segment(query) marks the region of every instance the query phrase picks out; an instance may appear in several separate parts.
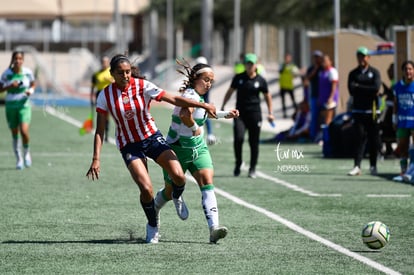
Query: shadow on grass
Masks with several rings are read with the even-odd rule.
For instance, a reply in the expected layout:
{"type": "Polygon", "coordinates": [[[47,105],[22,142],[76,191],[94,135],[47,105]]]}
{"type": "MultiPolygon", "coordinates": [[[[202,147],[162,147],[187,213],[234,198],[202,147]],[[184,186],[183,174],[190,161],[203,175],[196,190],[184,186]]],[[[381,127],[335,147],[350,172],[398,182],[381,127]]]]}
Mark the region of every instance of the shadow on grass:
{"type": "Polygon", "coordinates": [[[393,181],[393,179],[396,175],[397,177],[397,173],[378,173],[377,176],[378,177],[382,178],[386,180],[393,181]]]}
{"type": "Polygon", "coordinates": [[[0,171],[14,171],[12,170],[17,171],[22,171],[20,170],[19,170],[14,167],[10,167],[12,166],[8,167],[0,167],[0,171]]]}
{"type": "Polygon", "coordinates": [[[391,181],[394,183],[399,184],[407,185],[409,186],[413,186],[414,188],[414,183],[411,183],[403,181],[401,182],[395,181],[392,179],[398,175],[395,173],[384,173],[382,174],[378,174],[377,176],[386,180],[391,181]]]}
{"type": "Polygon", "coordinates": [[[344,178],[333,178],[332,180],[336,181],[355,182],[359,181],[362,182],[378,182],[378,179],[374,177],[370,176],[371,177],[360,177],[362,176],[354,177],[345,175],[344,178]]]}
{"type": "Polygon", "coordinates": [[[108,239],[86,240],[74,240],[50,241],[46,241],[38,240],[40,241],[24,240],[11,240],[3,241],[2,244],[145,244],[145,240],[141,238],[137,238],[139,239],[108,239]]]}
{"type": "Polygon", "coordinates": [[[380,253],[383,251],[377,250],[351,250],[352,252],[357,253],[380,253]]]}
{"type": "MultiPolygon", "coordinates": [[[[45,241],[40,240],[36,241],[28,240],[9,240],[1,242],[1,244],[48,244],[46,245],[53,244],[111,244],[109,245],[116,244],[147,244],[143,238],[132,239],[128,239],[107,239],[85,240],[71,240],[53,241],[49,241],[45,240],[45,241]]],[[[183,241],[178,241],[160,240],[159,243],[171,243],[206,244],[210,244],[205,242],[183,241]]]]}

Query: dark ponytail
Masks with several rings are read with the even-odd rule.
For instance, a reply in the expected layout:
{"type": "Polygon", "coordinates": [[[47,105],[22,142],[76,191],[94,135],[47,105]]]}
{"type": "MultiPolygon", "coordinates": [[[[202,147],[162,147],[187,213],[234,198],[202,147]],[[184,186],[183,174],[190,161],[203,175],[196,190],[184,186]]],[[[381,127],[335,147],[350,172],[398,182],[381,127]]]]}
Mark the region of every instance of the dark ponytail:
{"type": "Polygon", "coordinates": [[[178,69],[177,72],[178,72],[186,77],[188,79],[183,80],[183,84],[178,91],[183,92],[188,88],[193,87],[194,83],[195,80],[199,78],[200,74],[197,74],[198,71],[204,68],[212,68],[208,65],[203,63],[199,63],[194,66],[191,69],[191,65],[185,60],[181,61],[176,59],[176,63],[179,65],[183,68],[182,70],[178,69]]]}

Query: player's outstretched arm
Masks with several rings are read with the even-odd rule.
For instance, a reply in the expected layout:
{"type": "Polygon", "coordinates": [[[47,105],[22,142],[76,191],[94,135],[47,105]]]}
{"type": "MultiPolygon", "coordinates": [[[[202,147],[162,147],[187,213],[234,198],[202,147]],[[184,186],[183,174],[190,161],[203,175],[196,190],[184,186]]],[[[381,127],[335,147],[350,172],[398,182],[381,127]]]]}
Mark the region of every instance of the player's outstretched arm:
{"type": "Polygon", "coordinates": [[[190,99],[177,95],[172,95],[168,93],[165,93],[160,99],[176,106],[183,107],[196,107],[205,109],[208,112],[209,116],[216,118],[216,110],[215,106],[207,103],[200,102],[190,99]]]}
{"type": "Polygon", "coordinates": [[[97,180],[99,179],[100,167],[100,153],[103,142],[104,132],[105,132],[106,122],[107,118],[105,114],[102,114],[98,112],[97,115],[97,125],[94,138],[94,148],[93,153],[92,162],[89,169],[86,174],[86,175],[88,179],[97,180]]]}
{"type": "Polygon", "coordinates": [[[235,118],[239,117],[239,111],[236,109],[231,109],[233,110],[223,111],[217,111],[217,119],[223,118],[228,119],[235,118]]]}

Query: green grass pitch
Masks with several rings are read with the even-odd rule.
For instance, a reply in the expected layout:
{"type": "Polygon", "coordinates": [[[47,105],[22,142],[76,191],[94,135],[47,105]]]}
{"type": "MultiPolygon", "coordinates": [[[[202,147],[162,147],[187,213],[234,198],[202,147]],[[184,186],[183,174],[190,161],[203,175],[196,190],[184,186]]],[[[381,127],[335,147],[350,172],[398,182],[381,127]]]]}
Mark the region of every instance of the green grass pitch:
{"type": "MultiPolygon", "coordinates": [[[[261,144],[257,179],[249,179],[245,169],[239,177],[233,177],[232,124],[213,121],[214,130],[220,142],[210,148],[215,167],[215,183],[221,223],[229,228],[228,236],[216,245],[209,244],[208,228],[202,211],[200,193],[197,186],[189,179],[184,196],[190,211],[189,219],[183,222],[177,217],[173,204],[169,203],[161,212],[161,239],[158,245],[144,244],[146,219],[139,203],[139,194],[114,144],[104,144],[101,162],[101,177],[99,181],[88,181],[85,176],[91,162],[93,134],[80,136],[78,125],[88,116],[89,108],[71,107],[57,107],[58,111],[71,121],[53,115],[44,107],[34,107],[31,128],[31,145],[33,164],[31,168],[20,171],[15,170],[15,160],[11,146],[11,138],[4,116],[4,106],[0,106],[0,115],[0,274],[382,274],[413,274],[414,244],[413,230],[414,214],[414,186],[393,182],[389,179],[399,171],[398,159],[378,161],[379,176],[370,176],[368,172],[368,159],[363,160],[363,175],[351,178],[345,174],[352,168],[352,159],[323,159],[320,146],[313,144],[283,144],[265,144],[261,144]],[[361,241],[361,231],[364,224],[375,220],[383,221],[391,230],[390,244],[378,251],[369,250],[361,241]]],[[[152,112],[160,129],[165,135],[170,119],[171,109],[153,105],[152,112]]],[[[163,186],[161,169],[151,161],[149,167],[155,191],[163,186]]],[[[244,162],[249,163],[247,135],[244,147],[244,162]]],[[[273,134],[262,132],[262,138],[268,138],[273,134]]],[[[111,123],[111,137],[115,133],[111,123]]]]}

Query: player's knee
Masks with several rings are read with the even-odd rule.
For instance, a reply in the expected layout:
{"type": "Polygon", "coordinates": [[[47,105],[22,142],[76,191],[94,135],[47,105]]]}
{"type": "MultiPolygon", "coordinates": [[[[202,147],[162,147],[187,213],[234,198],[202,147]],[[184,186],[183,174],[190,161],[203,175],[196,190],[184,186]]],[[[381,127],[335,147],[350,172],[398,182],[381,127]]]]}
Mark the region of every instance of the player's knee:
{"type": "Polygon", "coordinates": [[[172,180],[176,185],[180,186],[184,184],[185,184],[186,179],[185,178],[184,171],[183,173],[182,169],[176,169],[174,170],[173,170],[170,176],[172,180]]]}
{"type": "Polygon", "coordinates": [[[147,199],[147,200],[153,197],[153,189],[151,185],[145,185],[140,188],[141,192],[141,196],[145,199],[147,199]]]}

